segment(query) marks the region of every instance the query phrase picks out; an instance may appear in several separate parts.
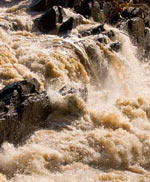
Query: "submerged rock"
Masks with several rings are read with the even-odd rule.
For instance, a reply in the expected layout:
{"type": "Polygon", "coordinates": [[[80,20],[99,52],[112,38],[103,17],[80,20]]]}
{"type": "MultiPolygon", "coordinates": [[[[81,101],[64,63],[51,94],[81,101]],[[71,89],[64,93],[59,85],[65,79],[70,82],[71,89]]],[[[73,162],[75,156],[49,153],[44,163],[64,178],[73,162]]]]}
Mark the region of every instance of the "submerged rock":
{"type": "Polygon", "coordinates": [[[119,42],[114,42],[110,44],[110,48],[116,52],[118,52],[119,51],[121,47],[121,43],[119,42]]]}
{"type": "Polygon", "coordinates": [[[115,36],[115,34],[113,30],[109,30],[111,31],[106,31],[104,34],[110,38],[112,41],[115,36]]]}
{"type": "Polygon", "coordinates": [[[97,26],[96,27],[85,30],[80,32],[81,35],[84,36],[94,35],[99,34],[105,31],[104,26],[105,25],[101,24],[97,26]]]}
{"type": "Polygon", "coordinates": [[[59,93],[63,96],[70,94],[76,94],[80,97],[85,101],[87,101],[88,95],[88,90],[86,86],[84,85],[78,86],[80,85],[66,85],[62,87],[59,91],[59,93]]]}
{"type": "Polygon", "coordinates": [[[99,42],[102,43],[107,44],[106,36],[102,34],[99,34],[97,38],[95,39],[99,42]]]}
{"type": "Polygon", "coordinates": [[[16,82],[8,86],[1,90],[0,95],[1,99],[0,100],[0,131],[1,135],[0,136],[0,144],[1,144],[5,141],[11,142],[12,143],[17,144],[24,141],[29,135],[37,129],[41,127],[44,127],[44,122],[47,118],[51,111],[49,99],[45,92],[39,92],[35,89],[37,88],[38,89],[35,84],[32,83],[25,80],[26,81],[16,82]]]}

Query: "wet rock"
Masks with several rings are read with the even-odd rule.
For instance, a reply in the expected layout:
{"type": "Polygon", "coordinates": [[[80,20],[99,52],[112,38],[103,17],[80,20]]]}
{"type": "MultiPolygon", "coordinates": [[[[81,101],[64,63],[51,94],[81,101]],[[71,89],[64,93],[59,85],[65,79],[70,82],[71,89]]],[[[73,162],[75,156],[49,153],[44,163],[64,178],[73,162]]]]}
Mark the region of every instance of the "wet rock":
{"type": "Polygon", "coordinates": [[[119,42],[114,42],[110,44],[110,48],[116,52],[118,52],[119,51],[121,47],[121,43],[119,42]]]}
{"type": "Polygon", "coordinates": [[[50,7],[49,4],[49,0],[48,1],[46,0],[32,0],[32,1],[28,8],[32,11],[44,11],[48,8],[50,7]]]}
{"type": "Polygon", "coordinates": [[[84,45],[85,47],[86,54],[88,55],[88,58],[90,62],[90,70],[89,74],[91,75],[91,83],[96,85],[97,87],[101,88],[101,86],[104,82],[104,80],[108,75],[108,69],[106,61],[103,56],[103,54],[101,50],[100,52],[99,45],[98,47],[97,42],[94,42],[90,44],[85,45],[87,44],[84,45]]]}
{"type": "Polygon", "coordinates": [[[76,2],[75,0],[74,6],[74,10],[78,13],[86,17],[89,16],[91,16],[92,7],[93,7],[94,0],[79,0],[81,1],[78,0],[76,2]]]}
{"type": "Polygon", "coordinates": [[[86,86],[84,85],[79,85],[81,86],[77,85],[66,85],[62,87],[59,91],[59,93],[63,96],[70,94],[76,94],[80,97],[85,101],[87,101],[88,95],[88,90],[86,86]]]}
{"type": "Polygon", "coordinates": [[[86,30],[80,32],[81,35],[84,36],[94,35],[99,34],[105,31],[104,26],[105,25],[101,24],[93,28],[86,30]]]}
{"type": "Polygon", "coordinates": [[[61,7],[55,7],[51,8],[44,13],[40,18],[36,19],[35,23],[36,23],[39,30],[44,33],[47,33],[55,28],[57,23],[62,23],[63,20],[62,9],[61,7]]]}
{"type": "Polygon", "coordinates": [[[145,56],[149,58],[150,58],[150,28],[147,28],[147,26],[144,30],[144,42],[145,56]]]}
{"type": "Polygon", "coordinates": [[[104,1],[103,6],[104,15],[105,15],[107,22],[112,23],[117,22],[120,17],[120,7],[116,5],[118,4],[114,2],[116,1],[104,1]]]}
{"type": "Polygon", "coordinates": [[[0,144],[1,144],[5,141],[11,142],[12,143],[17,144],[24,141],[25,139],[37,129],[43,127],[44,127],[44,122],[47,118],[50,113],[51,109],[50,108],[50,102],[48,97],[45,92],[37,92],[35,87],[37,87],[35,85],[30,82],[24,82],[24,84],[22,80],[22,82],[17,82],[6,87],[2,90],[1,89],[0,111],[0,144]],[[17,90],[19,87],[19,91],[17,90]],[[6,99],[7,97],[7,101],[6,103],[6,99]]]}
{"type": "Polygon", "coordinates": [[[99,36],[95,39],[99,42],[102,43],[107,44],[107,42],[106,38],[103,34],[99,34],[99,36]]]}
{"type": "Polygon", "coordinates": [[[146,16],[145,19],[145,26],[150,28],[150,14],[146,16]]]}
{"type": "Polygon", "coordinates": [[[72,17],[67,20],[68,21],[62,22],[64,23],[60,26],[59,33],[63,33],[68,31],[71,30],[72,30],[74,21],[74,19],[72,17]]]}
{"type": "Polygon", "coordinates": [[[83,23],[83,19],[84,19],[82,15],[78,14],[75,14],[73,17],[74,21],[73,24],[73,28],[76,28],[77,26],[82,24],[83,23]]]}
{"type": "Polygon", "coordinates": [[[130,7],[126,9],[125,9],[121,15],[123,17],[128,19],[136,17],[139,17],[144,18],[144,14],[141,8],[136,8],[130,7]]]}
{"type": "Polygon", "coordinates": [[[101,17],[100,10],[100,4],[96,1],[94,1],[91,11],[91,15],[94,21],[98,22],[102,22],[103,21],[101,17]]]}
{"type": "Polygon", "coordinates": [[[19,95],[20,98],[23,99],[23,96],[30,93],[34,93],[38,92],[38,91],[40,87],[39,83],[38,82],[34,77],[33,79],[29,80],[25,80],[12,83],[5,87],[1,90],[0,91],[0,101],[2,101],[6,103],[4,104],[9,104],[11,99],[14,95],[14,91],[17,91],[19,95]]]}
{"type": "Polygon", "coordinates": [[[115,34],[111,29],[110,31],[106,31],[105,33],[106,37],[107,35],[112,41],[115,36],[115,34]]]}
{"type": "Polygon", "coordinates": [[[144,34],[145,24],[143,19],[138,17],[134,18],[133,18],[128,21],[128,28],[130,35],[132,35],[140,46],[143,46],[144,40],[144,34]]]}

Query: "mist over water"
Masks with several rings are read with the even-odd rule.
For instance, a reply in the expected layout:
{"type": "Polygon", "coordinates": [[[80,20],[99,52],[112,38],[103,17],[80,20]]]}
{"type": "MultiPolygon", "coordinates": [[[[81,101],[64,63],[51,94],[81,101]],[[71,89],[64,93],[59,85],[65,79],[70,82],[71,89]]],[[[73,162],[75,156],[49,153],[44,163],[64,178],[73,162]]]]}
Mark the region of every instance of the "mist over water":
{"type": "Polygon", "coordinates": [[[52,105],[53,113],[47,118],[47,129],[41,129],[32,134],[22,145],[15,146],[6,142],[0,147],[0,182],[64,182],[96,182],[100,181],[121,182],[125,181],[150,182],[150,174],[149,170],[150,162],[150,96],[149,91],[150,83],[149,65],[138,59],[138,49],[132,43],[127,33],[123,32],[118,29],[105,25],[106,30],[112,30],[115,35],[113,40],[121,42],[121,50],[118,52],[111,51],[108,45],[113,41],[106,36],[108,44],[105,45],[94,40],[97,36],[90,36],[81,38],[77,37],[77,32],[98,25],[91,21],[79,26],[71,32],[70,36],[66,38],[59,37],[55,35],[43,34],[43,35],[38,32],[32,32],[32,20],[36,15],[31,16],[25,11],[27,10],[20,5],[7,8],[0,7],[0,89],[12,82],[33,77],[37,78],[41,86],[41,90],[46,89],[52,105]],[[61,96],[57,91],[65,84],[73,85],[78,88],[82,84],[86,85],[88,89],[88,100],[86,102],[76,94],[61,96]],[[16,22],[21,29],[15,32],[12,27],[12,22],[16,22]]]}

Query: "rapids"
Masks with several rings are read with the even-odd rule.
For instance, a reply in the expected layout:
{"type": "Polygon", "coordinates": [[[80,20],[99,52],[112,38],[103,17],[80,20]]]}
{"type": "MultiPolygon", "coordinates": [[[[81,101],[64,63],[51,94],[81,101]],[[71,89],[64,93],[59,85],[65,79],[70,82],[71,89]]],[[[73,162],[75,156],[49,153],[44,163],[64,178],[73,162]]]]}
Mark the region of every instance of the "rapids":
{"type": "Polygon", "coordinates": [[[150,180],[150,106],[150,95],[149,91],[150,83],[150,75],[148,62],[145,63],[138,59],[138,49],[132,43],[127,33],[123,32],[115,28],[105,24],[105,29],[109,31],[112,30],[115,35],[111,41],[106,35],[107,45],[95,41],[97,35],[78,38],[77,34],[86,29],[98,25],[91,20],[87,20],[82,17],[82,24],[73,29],[68,37],[60,37],[56,35],[42,34],[32,28],[33,19],[39,15],[30,13],[24,8],[29,1],[23,1],[20,4],[8,7],[0,5],[0,89],[12,82],[33,77],[37,78],[41,86],[41,90],[46,89],[52,104],[55,109],[54,113],[49,116],[47,129],[41,129],[32,134],[22,145],[15,146],[7,142],[3,143],[0,149],[0,182],[74,182],[99,182],[103,181],[116,182],[134,181],[139,182],[149,182],[150,180]],[[88,89],[88,99],[87,103],[76,95],[67,96],[63,97],[58,93],[58,89],[67,83],[77,85],[81,84],[86,84],[88,89]],[[121,50],[118,52],[111,51],[108,45],[113,41],[117,41],[121,42],[121,50]],[[16,26],[18,30],[14,30],[16,26]]]}

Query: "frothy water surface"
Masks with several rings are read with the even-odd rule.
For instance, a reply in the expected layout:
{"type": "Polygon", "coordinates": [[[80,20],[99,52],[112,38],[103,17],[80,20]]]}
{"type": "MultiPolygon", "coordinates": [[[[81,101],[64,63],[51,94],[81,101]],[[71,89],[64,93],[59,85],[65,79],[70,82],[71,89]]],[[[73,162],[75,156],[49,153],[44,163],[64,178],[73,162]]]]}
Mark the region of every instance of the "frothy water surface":
{"type": "Polygon", "coordinates": [[[108,44],[113,41],[107,38],[108,45],[96,42],[94,36],[84,37],[81,38],[77,37],[77,32],[97,24],[89,21],[73,30],[68,38],[64,38],[53,35],[43,35],[38,32],[32,32],[32,20],[36,15],[32,16],[26,12],[25,6],[21,4],[10,8],[0,7],[0,70],[0,89],[12,82],[33,77],[37,78],[41,85],[41,90],[46,89],[51,101],[54,110],[53,114],[49,116],[47,129],[37,131],[22,145],[16,147],[7,142],[2,145],[0,151],[0,181],[5,182],[55,182],[53,181],[62,182],[94,182],[103,181],[118,182],[129,181],[146,182],[150,181],[150,174],[149,170],[150,162],[150,117],[149,70],[148,72],[149,65],[138,60],[136,55],[138,50],[133,46],[129,37],[117,29],[107,25],[104,26],[108,30],[113,30],[115,34],[115,39],[121,42],[122,46],[120,51],[117,54],[109,49],[108,44]],[[69,83],[75,85],[86,84],[88,88],[88,100],[86,104],[78,95],[72,95],[62,96],[58,93],[58,89],[62,86],[69,83]],[[20,29],[14,32],[13,26],[14,21],[20,29]]]}

